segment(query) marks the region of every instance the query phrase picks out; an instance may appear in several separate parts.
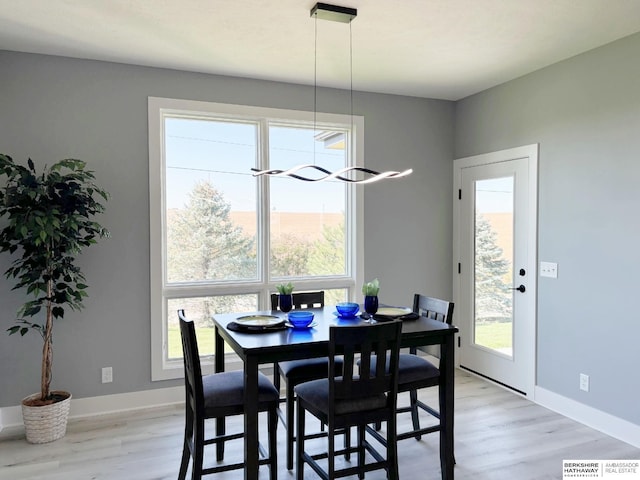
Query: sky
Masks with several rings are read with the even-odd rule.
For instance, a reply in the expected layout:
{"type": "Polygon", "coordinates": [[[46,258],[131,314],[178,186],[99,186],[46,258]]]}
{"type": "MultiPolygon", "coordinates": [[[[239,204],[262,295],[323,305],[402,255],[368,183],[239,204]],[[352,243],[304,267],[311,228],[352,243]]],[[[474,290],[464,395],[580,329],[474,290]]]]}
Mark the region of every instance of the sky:
{"type": "MultiPolygon", "coordinates": [[[[257,178],[253,177],[250,169],[256,166],[259,130],[257,122],[239,121],[235,123],[205,119],[167,118],[165,122],[166,176],[167,208],[182,208],[186,203],[188,194],[197,181],[208,180],[221,192],[234,210],[251,211],[256,210],[257,194],[257,178]]],[[[271,126],[269,130],[269,148],[270,168],[286,169],[298,164],[315,163],[331,170],[343,167],[345,163],[345,150],[325,149],[322,143],[313,139],[314,130],[287,126],[271,126]]],[[[341,182],[308,183],[288,178],[271,178],[271,210],[294,212],[319,212],[332,213],[345,211],[345,185],[341,182]]]]}
{"type": "Polygon", "coordinates": [[[507,177],[481,180],[475,182],[476,192],[476,211],[480,213],[495,213],[512,212],[514,208],[513,204],[514,198],[513,192],[514,188],[514,178],[511,176],[507,177]]]}

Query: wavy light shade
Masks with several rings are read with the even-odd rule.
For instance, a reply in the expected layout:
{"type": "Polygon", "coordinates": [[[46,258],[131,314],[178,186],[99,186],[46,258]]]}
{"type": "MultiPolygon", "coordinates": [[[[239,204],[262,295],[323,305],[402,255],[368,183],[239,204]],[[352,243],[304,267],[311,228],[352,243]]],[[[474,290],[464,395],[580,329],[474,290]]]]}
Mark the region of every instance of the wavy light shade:
{"type": "Polygon", "coordinates": [[[400,178],[408,175],[412,173],[412,169],[408,169],[401,172],[393,171],[379,172],[369,169],[361,167],[346,167],[333,172],[319,166],[310,164],[296,166],[286,170],[273,169],[269,170],[260,170],[252,167],[253,176],[260,176],[264,175],[282,177],[289,177],[308,182],[320,182],[335,179],[354,184],[363,184],[372,183],[384,179],[400,178]],[[307,168],[314,169],[326,174],[323,178],[310,178],[296,173],[307,168]],[[353,179],[342,175],[353,171],[361,172],[367,176],[361,179],[353,179]]]}

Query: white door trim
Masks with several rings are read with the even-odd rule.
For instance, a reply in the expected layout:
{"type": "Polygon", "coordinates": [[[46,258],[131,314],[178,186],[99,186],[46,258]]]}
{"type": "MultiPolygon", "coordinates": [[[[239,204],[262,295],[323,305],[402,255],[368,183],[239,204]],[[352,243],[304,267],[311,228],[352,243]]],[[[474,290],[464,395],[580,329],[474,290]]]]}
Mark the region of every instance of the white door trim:
{"type": "MultiPolygon", "coordinates": [[[[454,273],[453,282],[453,296],[455,304],[461,302],[461,278],[457,271],[461,256],[461,241],[460,237],[461,205],[458,197],[461,186],[462,171],[464,168],[483,165],[525,157],[529,158],[528,167],[529,201],[527,207],[528,228],[527,233],[528,250],[526,254],[527,264],[531,266],[531,275],[526,287],[530,293],[527,297],[526,307],[533,319],[533,325],[528,340],[527,350],[533,358],[527,364],[525,384],[528,398],[534,400],[536,380],[537,350],[537,282],[538,273],[537,262],[537,216],[538,194],[538,144],[523,146],[454,160],[453,185],[453,260],[452,268],[454,273]]],[[[456,366],[460,367],[460,354],[456,352],[456,366]]]]}

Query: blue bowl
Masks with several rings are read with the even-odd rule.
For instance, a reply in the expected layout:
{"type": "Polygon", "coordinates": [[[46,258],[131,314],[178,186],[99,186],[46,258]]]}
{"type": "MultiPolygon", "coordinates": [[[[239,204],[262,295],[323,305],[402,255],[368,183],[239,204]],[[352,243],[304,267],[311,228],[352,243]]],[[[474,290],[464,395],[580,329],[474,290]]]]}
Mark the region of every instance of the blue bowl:
{"type": "Polygon", "coordinates": [[[359,310],[359,306],[357,303],[349,302],[341,302],[336,304],[336,308],[340,316],[343,317],[350,318],[355,317],[359,310]]]}
{"type": "Polygon", "coordinates": [[[312,322],[314,318],[313,312],[303,311],[292,311],[288,313],[288,320],[294,328],[305,328],[309,326],[312,322]]]}

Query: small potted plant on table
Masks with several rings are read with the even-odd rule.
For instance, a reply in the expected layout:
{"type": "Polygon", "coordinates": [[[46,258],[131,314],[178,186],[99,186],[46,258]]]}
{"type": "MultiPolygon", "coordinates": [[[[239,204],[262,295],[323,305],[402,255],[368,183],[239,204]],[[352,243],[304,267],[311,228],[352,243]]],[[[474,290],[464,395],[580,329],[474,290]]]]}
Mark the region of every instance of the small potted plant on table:
{"type": "Polygon", "coordinates": [[[279,307],[282,312],[288,312],[292,309],[293,303],[293,299],[292,294],[294,287],[290,281],[289,283],[285,284],[281,284],[276,286],[279,296],[278,294],[279,307]]]}
{"type": "Polygon", "coordinates": [[[21,402],[27,440],[32,443],[44,443],[56,440],[65,435],[71,395],[68,391],[51,391],[52,367],[52,334],[54,319],[63,318],[65,309],[81,310],[87,287],[84,276],[77,265],[76,258],[83,248],[96,243],[96,239],[108,235],[107,231],[91,218],[105,209],[96,196],[107,201],[108,193],[95,185],[93,172],[85,169],[85,162],[75,159],[60,160],[38,175],[31,159],[28,160],[28,168],[15,163],[10,156],[0,154],[0,176],[7,176],[7,183],[0,188],[0,217],[6,220],[0,233],[0,251],[17,256],[5,274],[7,279],[15,281],[14,290],[25,288],[27,295],[34,296],[19,308],[15,326],[8,328],[9,334],[25,334],[30,331],[37,331],[43,338],[41,365],[41,388],[39,393],[28,396],[21,402]]]}

